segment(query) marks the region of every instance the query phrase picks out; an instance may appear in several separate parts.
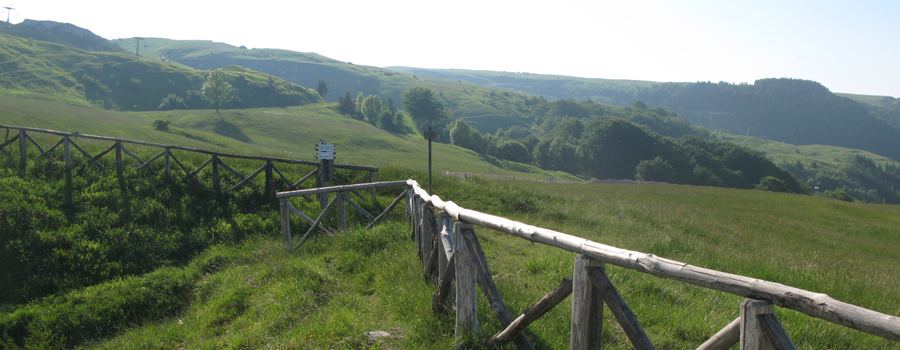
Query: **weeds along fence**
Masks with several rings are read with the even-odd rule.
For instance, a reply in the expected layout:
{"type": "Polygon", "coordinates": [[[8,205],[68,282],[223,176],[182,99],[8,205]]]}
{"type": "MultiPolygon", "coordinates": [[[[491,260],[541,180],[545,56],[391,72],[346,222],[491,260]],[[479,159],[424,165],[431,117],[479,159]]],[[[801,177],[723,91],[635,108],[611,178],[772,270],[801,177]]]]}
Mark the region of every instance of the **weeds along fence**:
{"type": "MultiPolygon", "coordinates": [[[[110,154],[115,155],[115,166],[120,185],[123,189],[125,185],[124,171],[126,164],[126,156],[132,159],[136,171],[148,171],[157,175],[161,170],[167,177],[180,176],[184,181],[197,177],[206,169],[211,178],[212,187],[218,192],[233,192],[248,186],[274,199],[278,185],[289,190],[296,189],[313,177],[317,187],[325,187],[330,182],[340,184],[374,182],[379,168],[358,165],[338,164],[271,157],[237,155],[191,148],[100,136],[24,127],[0,125],[0,129],[6,129],[5,141],[0,144],[0,152],[12,157],[14,148],[18,145],[20,175],[24,176],[27,168],[29,144],[34,146],[39,153],[38,157],[47,156],[61,146],[66,165],[66,177],[70,178],[93,164],[99,165],[98,161],[110,154]],[[82,139],[114,143],[109,147],[94,156],[75,142],[82,139]],[[264,163],[254,171],[246,175],[227,164],[226,160],[231,161],[240,160],[264,163]],[[173,151],[185,152],[179,154],[196,154],[210,157],[195,168],[185,165],[173,151]],[[281,171],[285,164],[315,167],[295,182],[288,177],[291,172],[281,171]],[[345,181],[333,175],[333,168],[364,172],[362,177],[354,181],[350,179],[345,181]],[[57,136],[62,137],[46,150],[29,133],[57,136]],[[125,146],[141,146],[159,150],[155,155],[144,160],[125,146]],[[76,168],[73,161],[73,152],[75,157],[82,156],[87,160],[76,168]],[[261,174],[265,176],[261,186],[254,183],[254,179],[261,174]]],[[[376,194],[373,188],[372,197],[376,194]]]]}
{"type": "Polygon", "coordinates": [[[826,295],[758,279],[702,268],[644,253],[617,248],[563,233],[467,209],[428,193],[412,180],[284,192],[276,194],[282,203],[282,225],[285,245],[291,247],[288,216],[293,212],[305,216],[289,206],[288,199],[294,196],[327,193],[337,193],[316,220],[304,219],[314,223],[299,242],[305,241],[334,204],[347,199],[348,192],[367,188],[408,187],[382,214],[372,219],[369,227],[385,216],[401,201],[406,201],[408,221],[425,276],[437,282],[437,287],[432,299],[433,312],[456,311],[455,336],[458,347],[475,345],[466,341],[479,338],[485,348],[494,348],[513,341],[520,350],[533,348],[523,331],[531,324],[571,295],[572,312],[570,342],[571,349],[600,349],[602,329],[602,303],[606,303],[636,349],[655,349],[635,315],[606,274],[604,265],[609,264],[747,298],[740,304],[740,315],[697,349],[727,349],[739,343],[742,350],[773,349],[795,349],[794,345],[774,313],[775,306],[791,309],[850,328],[900,342],[900,318],[880,313],[836,300],[826,295]],[[516,317],[510,312],[498,290],[475,231],[476,226],[509,234],[535,243],[539,243],[576,253],[572,275],[516,317]],[[479,325],[476,303],[476,281],[480,284],[494,314],[505,329],[494,335],[484,336],[479,325]]]}

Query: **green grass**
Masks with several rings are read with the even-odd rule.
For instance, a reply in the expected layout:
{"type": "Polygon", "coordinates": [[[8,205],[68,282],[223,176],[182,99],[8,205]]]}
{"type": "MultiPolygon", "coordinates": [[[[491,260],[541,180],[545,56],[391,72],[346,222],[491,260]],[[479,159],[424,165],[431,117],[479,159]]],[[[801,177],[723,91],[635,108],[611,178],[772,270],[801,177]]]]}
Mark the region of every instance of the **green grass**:
{"type": "MultiPolygon", "coordinates": [[[[240,154],[256,154],[314,161],[314,145],[322,139],[337,146],[338,163],[380,166],[393,164],[420,170],[427,169],[427,141],[418,135],[393,134],[339,114],[329,104],[313,104],[295,107],[231,110],[221,110],[221,118],[212,110],[188,110],[145,112],[118,112],[86,107],[78,107],[56,102],[14,97],[0,96],[2,124],[81,133],[184,146],[240,154]],[[157,119],[170,119],[174,132],[167,133],[150,129],[150,124],[157,119]]],[[[489,173],[539,179],[579,180],[573,176],[562,172],[542,170],[533,166],[501,160],[451,145],[433,143],[433,161],[435,174],[447,171],[489,173]]],[[[47,143],[59,141],[48,139],[47,143]]]]}
{"type": "MultiPolygon", "coordinates": [[[[705,267],[760,278],[831,295],[837,299],[896,316],[900,311],[900,294],[895,287],[899,262],[891,257],[900,248],[899,209],[894,206],[853,204],[818,198],[753,191],[668,185],[556,185],[439,178],[435,190],[441,197],[467,207],[588,238],[606,244],[651,253],[705,267]]],[[[274,231],[239,246],[213,248],[183,270],[158,273],[192,275],[183,312],[125,327],[117,335],[86,344],[88,348],[159,347],[210,348],[366,348],[363,332],[381,330],[395,335],[377,343],[376,348],[446,348],[453,345],[453,315],[432,314],[429,303],[436,285],[423,279],[401,208],[388,222],[370,231],[357,227],[333,236],[319,236],[293,252],[283,251],[274,231]],[[196,273],[214,261],[215,268],[196,273]]],[[[610,266],[607,272],[659,350],[693,348],[738,316],[738,297],[610,266]]],[[[573,254],[480,228],[478,233],[500,291],[513,313],[520,312],[571,274],[573,254]]],[[[776,311],[798,348],[899,349],[898,344],[780,308],[776,311]]],[[[567,348],[570,310],[566,300],[530,327],[527,333],[538,348],[567,348]]],[[[608,349],[628,349],[631,345],[607,309],[603,337],[608,349]]],[[[486,335],[501,330],[483,296],[479,296],[479,316],[486,335]]],[[[137,283],[125,279],[100,288],[126,288],[137,283]]],[[[399,170],[387,171],[395,175],[421,175],[399,170]]]]}
{"type": "MultiPolygon", "coordinates": [[[[93,105],[116,110],[157,110],[163,99],[173,93],[187,101],[188,107],[209,106],[197,93],[205,80],[207,72],[154,60],[144,59],[122,52],[91,52],[64,45],[0,34],[0,95],[35,97],[83,105],[93,105]]],[[[313,91],[261,73],[237,67],[228,67],[226,72],[243,107],[299,105],[320,101],[320,97],[313,91]]]]}
{"type": "Polygon", "coordinates": [[[798,161],[807,167],[815,161],[821,168],[833,170],[845,165],[849,165],[855,156],[860,155],[871,159],[877,164],[883,165],[888,164],[898,164],[897,162],[889,158],[866,151],[829,145],[794,145],[752,137],[724,134],[723,139],[730,142],[754,149],[766,152],[766,156],[778,165],[782,160],[792,164],[798,161]]]}
{"type": "MultiPolygon", "coordinates": [[[[525,93],[507,91],[466,81],[433,77],[418,76],[376,67],[356,65],[350,62],[342,62],[316,54],[273,49],[242,49],[227,44],[204,41],[149,38],[142,43],[141,52],[143,57],[160,60],[164,57],[168,62],[200,69],[209,69],[231,65],[237,65],[263,72],[306,87],[316,87],[319,80],[324,80],[330,88],[326,100],[335,103],[339,96],[349,91],[354,99],[360,91],[366,95],[378,95],[385,99],[391,97],[400,109],[404,91],[417,86],[426,86],[438,92],[442,103],[453,112],[454,117],[465,119],[482,132],[494,133],[499,127],[508,128],[513,125],[530,126],[532,122],[524,106],[525,93]]],[[[133,51],[134,39],[119,39],[111,41],[126,50],[133,51]]]]}
{"type": "MultiPolygon", "coordinates": [[[[376,348],[448,348],[453,342],[453,316],[431,313],[430,298],[435,286],[421,277],[401,207],[383,225],[368,231],[357,226],[333,236],[318,236],[296,251],[282,250],[276,222],[262,224],[254,220],[213,220],[196,230],[206,237],[225,237],[240,230],[249,239],[237,244],[216,246],[185,262],[140,275],[126,276],[19,305],[5,305],[0,312],[0,325],[30,329],[37,344],[42,330],[54,330],[42,340],[61,341],[56,333],[85,348],[367,348],[364,332],[379,330],[395,335],[372,345],[376,348]]],[[[436,177],[435,193],[462,206],[583,237],[609,245],[650,253],[695,265],[772,281],[830,295],[837,299],[891,315],[900,315],[900,292],[896,287],[900,269],[900,206],[840,202],[823,198],[753,191],[673,185],[573,185],[436,177]]],[[[382,165],[378,180],[415,179],[425,185],[424,141],[416,136],[394,135],[337,115],[324,103],[300,107],[224,111],[230,130],[217,129],[214,111],[116,112],[20,98],[1,97],[3,123],[97,134],[251,154],[292,156],[308,152],[320,137],[338,145],[339,161],[352,157],[361,163],[382,165]],[[150,130],[150,121],[163,117],[172,119],[177,134],[150,130]]],[[[740,298],[611,266],[607,267],[611,278],[659,349],[694,348],[737,316],[740,298]]],[[[571,273],[574,254],[483,229],[476,230],[502,295],[514,314],[531,305],[571,273]]],[[[776,312],[799,348],[900,348],[897,344],[784,309],[776,312]]],[[[568,347],[570,309],[566,301],[530,327],[527,334],[542,349],[568,347]]],[[[436,167],[487,167],[478,156],[452,146],[435,145],[436,167]]],[[[608,349],[630,349],[627,339],[607,309],[603,337],[608,349]]],[[[484,298],[479,297],[479,314],[486,335],[501,330],[484,298]]],[[[374,206],[385,207],[397,193],[385,189],[374,206]]],[[[313,214],[317,205],[297,199],[295,205],[313,214]]],[[[78,140],[95,154],[104,144],[78,140]]],[[[254,167],[248,162],[228,162],[244,172],[254,167]]],[[[154,150],[135,146],[133,150],[146,159],[154,150]]],[[[294,233],[303,232],[299,219],[293,218],[294,233]]],[[[185,156],[196,167],[203,158],[185,156]]],[[[56,142],[51,138],[37,137],[42,144],[56,142]]],[[[1,172],[3,176],[15,176],[15,170],[1,172]]]]}

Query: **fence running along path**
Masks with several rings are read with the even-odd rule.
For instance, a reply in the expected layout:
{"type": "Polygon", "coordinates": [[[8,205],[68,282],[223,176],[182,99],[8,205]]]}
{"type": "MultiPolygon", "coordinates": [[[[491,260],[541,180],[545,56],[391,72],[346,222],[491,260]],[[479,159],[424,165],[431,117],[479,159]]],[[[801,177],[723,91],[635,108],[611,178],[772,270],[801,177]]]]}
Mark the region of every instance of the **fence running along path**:
{"type": "MultiPolygon", "coordinates": [[[[0,125],[0,129],[6,129],[5,141],[0,144],[0,153],[11,154],[11,150],[4,149],[18,143],[20,163],[19,172],[24,175],[27,164],[29,143],[36,147],[41,156],[46,156],[62,145],[66,164],[66,176],[70,177],[92,164],[97,164],[98,160],[110,153],[115,153],[117,174],[120,184],[124,187],[124,165],[123,153],[137,162],[136,171],[145,170],[156,174],[160,172],[152,166],[154,162],[162,158],[162,164],[157,166],[168,177],[173,176],[173,170],[181,169],[184,181],[195,177],[208,167],[211,168],[212,187],[217,191],[222,191],[225,178],[221,172],[226,171],[238,180],[224,190],[230,192],[249,186],[258,191],[262,190],[268,197],[275,197],[277,181],[281,181],[291,190],[296,189],[308,179],[315,177],[316,187],[326,187],[329,180],[341,184],[348,183],[334,176],[323,176],[323,168],[319,162],[281,158],[230,154],[185,147],[92,135],[24,127],[0,125]],[[285,164],[308,165],[316,168],[295,182],[291,181],[279,167],[278,163],[285,164]],[[191,169],[180,161],[172,151],[176,150],[207,155],[211,157],[195,169],[191,169]],[[225,163],[225,159],[242,159],[265,162],[262,166],[246,176],[225,163]],[[97,155],[93,155],[86,151],[75,142],[78,138],[114,142],[112,146],[97,155]],[[163,150],[145,161],[126,148],[125,144],[158,148],[163,150]],[[62,136],[60,140],[46,150],[28,134],[38,133],[62,136]],[[72,147],[88,160],[76,170],[73,166],[72,155],[72,147]],[[263,173],[265,177],[263,188],[253,183],[254,178],[263,173]],[[18,131],[11,135],[10,130],[18,131]],[[174,169],[173,162],[178,167],[174,169]]],[[[333,164],[334,168],[364,171],[364,175],[352,183],[375,182],[377,167],[342,164],[333,164]]],[[[373,189],[372,196],[376,195],[373,189]]]]}
{"type": "Polygon", "coordinates": [[[604,265],[609,264],[747,298],[740,304],[740,316],[700,346],[702,350],[727,349],[739,343],[742,350],[773,349],[796,349],[774,312],[774,306],[787,308],[843,326],[900,342],[900,318],[839,301],[828,296],[772,282],[703,268],[649,254],[617,248],[578,237],[467,209],[428,193],[413,180],[408,180],[285,192],[277,194],[282,204],[282,223],[285,246],[291,247],[288,217],[292,211],[314,224],[300,241],[305,241],[336,202],[347,199],[346,195],[350,190],[406,186],[406,190],[377,218],[370,218],[372,226],[404,199],[407,206],[407,218],[425,276],[436,281],[437,287],[432,300],[433,312],[456,311],[455,335],[457,346],[463,346],[465,339],[480,338],[487,349],[513,341],[519,349],[533,349],[523,330],[570,295],[572,312],[570,343],[572,349],[599,349],[602,331],[602,303],[606,303],[636,349],[654,349],[652,343],[622,296],[606,275],[604,265]],[[490,229],[576,253],[572,276],[514,318],[498,291],[475,231],[476,226],[490,229]],[[338,192],[316,220],[312,220],[290,206],[287,199],[293,196],[338,192]],[[493,312],[505,329],[489,337],[483,335],[478,321],[476,279],[480,284],[493,312]]]}

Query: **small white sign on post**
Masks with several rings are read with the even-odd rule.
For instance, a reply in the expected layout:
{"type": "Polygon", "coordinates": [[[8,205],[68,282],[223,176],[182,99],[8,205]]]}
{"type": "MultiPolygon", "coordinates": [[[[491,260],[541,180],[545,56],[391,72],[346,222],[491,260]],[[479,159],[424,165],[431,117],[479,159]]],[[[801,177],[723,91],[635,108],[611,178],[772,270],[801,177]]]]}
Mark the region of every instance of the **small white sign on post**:
{"type": "Polygon", "coordinates": [[[336,147],[332,144],[316,144],[316,152],[315,157],[320,160],[332,160],[336,158],[336,147]]]}

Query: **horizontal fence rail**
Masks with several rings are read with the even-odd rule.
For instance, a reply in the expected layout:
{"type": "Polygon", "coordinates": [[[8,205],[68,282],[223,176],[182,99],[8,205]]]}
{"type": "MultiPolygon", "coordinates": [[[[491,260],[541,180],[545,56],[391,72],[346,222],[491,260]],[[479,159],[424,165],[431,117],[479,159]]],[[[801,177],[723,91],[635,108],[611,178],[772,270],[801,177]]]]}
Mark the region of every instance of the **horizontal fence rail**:
{"type": "Polygon", "coordinates": [[[521,331],[568,295],[572,296],[572,324],[571,345],[573,349],[598,348],[603,309],[596,306],[605,302],[636,349],[654,349],[637,319],[605,274],[604,263],[747,298],[741,305],[741,316],[702,345],[699,349],[727,349],[740,341],[742,349],[794,349],[793,345],[774,313],[774,306],[783,307],[894,341],[900,341],[900,318],[839,301],[826,295],[763,280],[703,268],[649,254],[617,248],[575,236],[467,209],[428,193],[414,180],[407,180],[407,206],[408,218],[426,276],[437,278],[438,289],[433,298],[435,311],[446,310],[444,306],[454,302],[457,315],[457,345],[466,334],[481,336],[472,295],[476,292],[470,283],[476,274],[493,311],[505,329],[482,344],[490,348],[513,340],[521,350],[532,348],[521,331]],[[496,290],[474,231],[475,226],[487,228],[576,253],[573,276],[513,320],[496,290]],[[451,300],[451,283],[456,284],[456,300],[451,300]]]}
{"type": "MultiPolygon", "coordinates": [[[[276,184],[280,182],[290,189],[296,189],[310,178],[315,177],[316,187],[325,187],[330,182],[344,184],[348,182],[359,183],[367,181],[374,183],[378,167],[330,163],[326,166],[319,162],[283,158],[230,154],[180,146],[167,145],[140,141],[85,134],[15,126],[0,125],[0,129],[6,129],[6,140],[0,144],[0,152],[11,154],[6,148],[18,143],[20,160],[19,171],[24,175],[27,164],[28,144],[34,145],[43,157],[62,145],[66,163],[66,175],[70,176],[97,162],[107,154],[114,153],[116,158],[116,168],[120,183],[124,184],[124,156],[131,158],[138,164],[135,170],[145,170],[156,174],[163,171],[166,176],[173,176],[173,170],[179,169],[184,173],[183,180],[188,180],[197,176],[206,168],[211,175],[212,185],[216,191],[233,192],[247,186],[274,198],[276,184]],[[294,183],[278,166],[278,163],[285,164],[312,166],[316,168],[294,183]],[[206,155],[211,157],[195,169],[188,168],[172,151],[181,151],[206,155]],[[265,162],[251,174],[244,175],[227,164],[224,159],[235,159],[265,162]],[[94,156],[86,151],[75,142],[79,139],[113,142],[113,146],[94,156]],[[145,161],[127,149],[124,145],[134,145],[163,149],[159,153],[145,161]],[[367,172],[357,181],[345,181],[331,174],[332,169],[343,169],[367,172]],[[37,133],[59,136],[63,138],[46,150],[28,134],[37,133]],[[73,148],[87,160],[76,170],[73,165],[72,158],[73,148]],[[226,175],[233,176],[236,180],[226,188],[222,186],[226,175]],[[263,188],[257,185],[252,181],[261,174],[265,177],[263,188]],[[157,168],[152,167],[157,161],[157,168]]],[[[372,196],[376,195],[373,189],[372,196]]]]}

